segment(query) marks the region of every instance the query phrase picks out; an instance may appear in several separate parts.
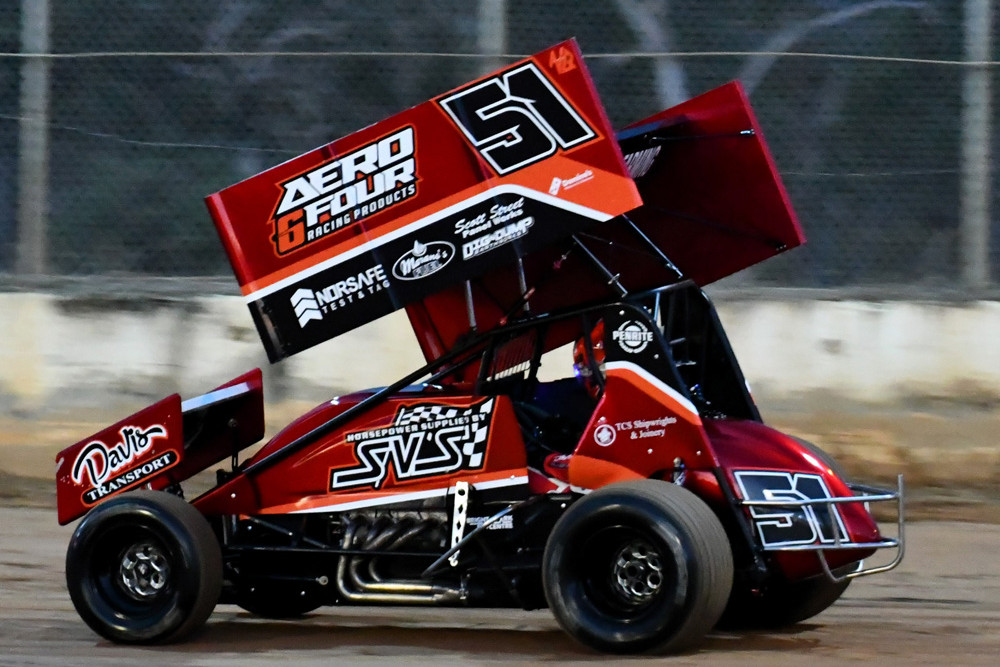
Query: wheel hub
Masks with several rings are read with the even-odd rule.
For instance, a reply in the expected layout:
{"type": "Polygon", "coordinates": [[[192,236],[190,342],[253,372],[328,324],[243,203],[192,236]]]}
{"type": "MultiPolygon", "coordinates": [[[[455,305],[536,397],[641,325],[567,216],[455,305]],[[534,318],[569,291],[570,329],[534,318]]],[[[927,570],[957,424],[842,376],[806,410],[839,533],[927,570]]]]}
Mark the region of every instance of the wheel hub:
{"type": "Polygon", "coordinates": [[[627,601],[632,604],[642,604],[651,600],[659,591],[664,583],[663,568],[660,555],[646,540],[634,540],[621,548],[614,559],[613,574],[617,592],[627,601]]]}
{"type": "Polygon", "coordinates": [[[120,579],[125,589],[134,597],[141,600],[151,599],[161,592],[167,585],[169,578],[170,570],[167,558],[157,546],[147,542],[142,542],[129,547],[123,555],[120,565],[120,579]]]}

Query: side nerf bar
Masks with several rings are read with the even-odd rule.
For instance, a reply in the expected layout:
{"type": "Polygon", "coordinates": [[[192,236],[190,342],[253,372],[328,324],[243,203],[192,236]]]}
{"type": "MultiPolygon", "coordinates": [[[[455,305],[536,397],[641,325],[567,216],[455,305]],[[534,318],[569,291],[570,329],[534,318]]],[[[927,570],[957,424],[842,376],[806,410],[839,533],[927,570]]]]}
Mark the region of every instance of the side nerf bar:
{"type": "Polygon", "coordinates": [[[901,563],[905,552],[904,511],[904,491],[903,476],[898,474],[896,490],[888,490],[862,485],[848,485],[855,496],[799,500],[739,500],[739,506],[750,508],[781,507],[811,507],[824,506],[829,514],[834,514],[834,505],[852,503],[870,503],[895,501],[897,506],[897,537],[874,542],[855,542],[842,539],[838,531],[834,531],[834,541],[826,544],[763,545],[763,550],[770,552],[797,552],[810,551],[815,552],[826,577],[836,583],[855,578],[885,572],[893,569],[901,563]],[[892,561],[884,565],[865,567],[862,560],[857,570],[841,575],[834,574],[825,556],[826,551],[847,550],[859,550],[886,549],[895,549],[896,553],[892,561]]]}

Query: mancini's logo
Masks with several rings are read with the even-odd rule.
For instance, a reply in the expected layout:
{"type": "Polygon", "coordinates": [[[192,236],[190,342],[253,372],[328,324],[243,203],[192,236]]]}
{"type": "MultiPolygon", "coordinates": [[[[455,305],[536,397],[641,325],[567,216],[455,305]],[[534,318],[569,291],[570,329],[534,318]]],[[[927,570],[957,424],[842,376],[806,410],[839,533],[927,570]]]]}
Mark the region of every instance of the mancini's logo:
{"type": "Polygon", "coordinates": [[[303,288],[295,291],[291,298],[291,303],[301,328],[307,323],[312,320],[322,320],[323,316],[313,291],[309,289],[303,288]]]}
{"type": "Polygon", "coordinates": [[[414,241],[413,247],[401,256],[392,267],[392,275],[401,280],[417,280],[435,273],[441,270],[451,261],[455,254],[454,246],[450,243],[442,241],[432,241],[425,243],[414,241]]]}

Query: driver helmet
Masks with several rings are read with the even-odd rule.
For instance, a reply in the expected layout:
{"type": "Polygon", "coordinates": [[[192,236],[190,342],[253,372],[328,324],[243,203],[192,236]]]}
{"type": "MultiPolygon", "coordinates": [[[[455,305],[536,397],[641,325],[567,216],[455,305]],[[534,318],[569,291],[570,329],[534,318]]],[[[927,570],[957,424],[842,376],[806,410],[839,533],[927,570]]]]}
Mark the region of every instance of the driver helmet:
{"type": "Polygon", "coordinates": [[[596,398],[600,391],[601,385],[599,378],[594,377],[593,368],[598,368],[599,372],[604,373],[605,354],[603,345],[604,339],[604,327],[603,320],[599,320],[589,334],[590,342],[593,358],[593,364],[589,361],[588,347],[585,335],[578,338],[574,346],[573,354],[575,375],[591,396],[596,398]]]}

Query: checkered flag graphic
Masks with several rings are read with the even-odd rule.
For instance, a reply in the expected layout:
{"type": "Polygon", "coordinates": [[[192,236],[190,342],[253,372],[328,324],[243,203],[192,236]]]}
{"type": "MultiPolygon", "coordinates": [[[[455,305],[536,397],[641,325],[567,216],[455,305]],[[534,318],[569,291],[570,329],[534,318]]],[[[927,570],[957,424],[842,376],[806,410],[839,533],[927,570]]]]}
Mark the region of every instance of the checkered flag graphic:
{"type": "Polygon", "coordinates": [[[431,423],[454,418],[463,413],[467,413],[470,411],[443,405],[418,405],[402,409],[396,421],[396,426],[404,426],[412,424],[422,424],[431,423]]]}
{"type": "Polygon", "coordinates": [[[441,421],[463,417],[473,417],[470,421],[470,438],[462,445],[462,452],[470,469],[482,466],[495,399],[491,398],[479,404],[465,408],[457,408],[445,405],[423,404],[402,409],[396,419],[396,426],[403,426],[413,424],[425,424],[432,425],[441,421]]]}
{"type": "MultiPolygon", "coordinates": [[[[472,438],[463,445],[463,454],[466,456],[471,468],[477,468],[481,466],[489,429],[491,415],[495,399],[491,399],[479,405],[479,414],[483,417],[479,420],[474,422],[472,438]]],[[[475,410],[475,406],[469,409],[471,411],[475,410]]]]}

